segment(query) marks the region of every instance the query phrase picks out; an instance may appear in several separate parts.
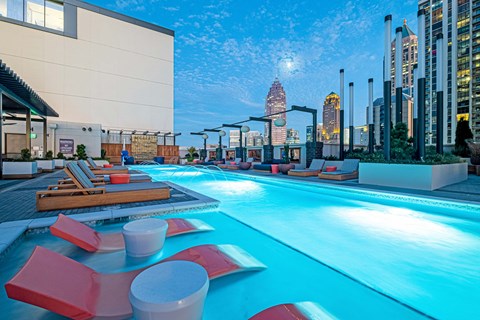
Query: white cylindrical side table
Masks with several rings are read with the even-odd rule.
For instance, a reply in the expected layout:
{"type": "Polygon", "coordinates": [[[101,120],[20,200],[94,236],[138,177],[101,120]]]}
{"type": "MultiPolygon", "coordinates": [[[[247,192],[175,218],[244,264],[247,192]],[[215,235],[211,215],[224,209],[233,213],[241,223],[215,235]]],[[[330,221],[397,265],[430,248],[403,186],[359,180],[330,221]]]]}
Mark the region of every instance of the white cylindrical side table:
{"type": "Polygon", "coordinates": [[[168,226],[168,224],[165,220],[152,218],[144,219],[130,222],[124,225],[122,230],[125,242],[126,254],[133,257],[143,257],[152,255],[160,251],[163,247],[168,226]]]}
{"type": "Polygon", "coordinates": [[[135,319],[142,320],[202,320],[204,302],[209,286],[209,280],[207,271],[201,266],[193,262],[177,260],[158,264],[142,272],[133,280],[129,294],[130,301],[132,305],[135,319]]]}

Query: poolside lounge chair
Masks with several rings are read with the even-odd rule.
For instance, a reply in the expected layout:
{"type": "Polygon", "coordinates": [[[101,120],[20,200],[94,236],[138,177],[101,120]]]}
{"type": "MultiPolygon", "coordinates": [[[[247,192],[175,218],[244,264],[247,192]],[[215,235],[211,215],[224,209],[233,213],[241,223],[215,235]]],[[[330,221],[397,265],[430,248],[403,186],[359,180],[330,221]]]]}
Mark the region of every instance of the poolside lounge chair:
{"type": "MultiPolygon", "coordinates": [[[[89,167],[83,160],[79,160],[78,164],[80,168],[85,174],[88,178],[92,180],[93,179],[103,178],[103,182],[108,183],[110,182],[110,175],[108,174],[97,177],[94,173],[89,167]]],[[[151,182],[151,179],[149,175],[145,174],[130,174],[130,182],[151,182]]],[[[110,174],[114,174],[112,171],[110,174]]]]}
{"type": "MultiPolygon", "coordinates": [[[[62,214],[59,214],[56,222],[50,228],[51,234],[70,242],[89,252],[94,252],[101,251],[103,252],[121,250],[125,248],[124,238],[122,232],[112,233],[100,233],[84,224],[62,214]]],[[[212,227],[202,221],[195,219],[190,219],[173,218],[164,220],[168,223],[167,237],[196,232],[209,231],[214,230],[212,227]]]]}
{"type": "Polygon", "coordinates": [[[240,158],[235,158],[235,160],[233,161],[226,161],[225,164],[219,164],[218,167],[224,169],[234,170],[238,170],[240,168],[238,167],[242,159],[240,158]]]}
{"type": "Polygon", "coordinates": [[[49,190],[45,191],[38,191],[36,194],[36,202],[37,210],[41,211],[78,208],[116,204],[157,200],[170,199],[170,193],[169,186],[161,182],[149,182],[126,184],[112,184],[108,185],[91,182],[75,162],[70,162],[64,170],[72,180],[74,184],[66,185],[49,186],[49,190]]]}
{"type": "Polygon", "coordinates": [[[308,169],[291,169],[288,171],[288,175],[295,176],[305,177],[310,176],[316,176],[321,172],[323,167],[325,163],[325,159],[313,159],[308,169]]]}
{"type": "MultiPolygon", "coordinates": [[[[114,173],[129,173],[129,171],[128,167],[122,166],[115,166],[112,168],[107,168],[101,167],[96,165],[94,161],[91,157],[88,157],[87,160],[88,166],[92,167],[91,168],[91,171],[96,175],[106,175],[114,173]]],[[[84,161],[85,160],[78,160],[78,162],[84,161]]]]}
{"type": "Polygon", "coordinates": [[[323,309],[321,306],[313,302],[302,302],[296,303],[280,304],[269,308],[264,310],[250,318],[249,320],[270,320],[274,319],[289,320],[332,320],[336,319],[336,318],[323,309]]]}
{"type": "Polygon", "coordinates": [[[360,159],[345,159],[340,170],[337,170],[332,172],[328,172],[324,171],[317,176],[322,179],[333,180],[338,180],[340,181],[354,179],[358,178],[358,170],[360,159]]]}
{"type": "MultiPolygon", "coordinates": [[[[134,278],[146,268],[139,269],[122,273],[108,274],[100,273],[76,261],[43,247],[37,246],[28,260],[18,273],[4,285],[9,298],[29,303],[73,319],[122,319],[129,318],[132,314],[132,309],[128,296],[131,284],[134,278]]],[[[162,261],[183,260],[198,263],[206,269],[210,280],[237,272],[260,270],[267,267],[240,248],[232,245],[200,245],[182,251],[162,261]]]]}

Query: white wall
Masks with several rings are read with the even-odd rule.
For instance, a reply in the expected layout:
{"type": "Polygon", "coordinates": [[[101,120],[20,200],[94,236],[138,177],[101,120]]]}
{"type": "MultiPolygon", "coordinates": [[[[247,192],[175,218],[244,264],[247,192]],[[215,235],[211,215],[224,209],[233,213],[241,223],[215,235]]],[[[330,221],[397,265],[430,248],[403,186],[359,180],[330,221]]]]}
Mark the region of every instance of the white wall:
{"type": "Polygon", "coordinates": [[[60,114],[59,121],[98,124],[106,128],[139,129],[155,131],[173,131],[173,82],[174,38],[168,35],[80,8],[78,8],[78,39],[71,38],[18,25],[0,21],[0,37],[2,41],[0,48],[0,58],[60,114]]]}

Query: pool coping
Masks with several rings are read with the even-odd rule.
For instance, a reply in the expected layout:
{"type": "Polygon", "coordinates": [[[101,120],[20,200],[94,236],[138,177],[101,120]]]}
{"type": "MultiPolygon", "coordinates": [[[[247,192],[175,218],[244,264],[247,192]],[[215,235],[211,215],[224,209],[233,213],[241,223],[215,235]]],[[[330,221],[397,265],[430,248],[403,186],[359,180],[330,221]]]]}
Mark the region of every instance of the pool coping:
{"type": "MultiPolygon", "coordinates": [[[[182,192],[197,199],[197,200],[183,202],[155,205],[118,209],[114,209],[85,213],[68,215],[70,217],[81,222],[104,221],[122,218],[135,218],[156,215],[162,215],[187,211],[192,210],[203,210],[217,208],[221,202],[217,200],[176,184],[171,182],[164,182],[170,187],[182,192]]],[[[44,228],[51,226],[56,221],[57,217],[49,217],[11,221],[0,223],[0,258],[6,253],[9,248],[27,232],[30,230],[44,228]]]]}

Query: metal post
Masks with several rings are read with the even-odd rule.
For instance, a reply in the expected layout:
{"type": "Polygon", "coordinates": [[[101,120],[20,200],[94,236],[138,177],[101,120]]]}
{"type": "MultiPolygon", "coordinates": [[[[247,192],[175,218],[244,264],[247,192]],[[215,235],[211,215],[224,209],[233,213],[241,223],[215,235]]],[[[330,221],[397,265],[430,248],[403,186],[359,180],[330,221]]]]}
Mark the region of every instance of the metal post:
{"type": "Polygon", "coordinates": [[[3,179],[3,94],[1,90],[0,91],[0,179],[3,179]]]}
{"type": "Polygon", "coordinates": [[[391,32],[392,16],[388,14],[385,18],[385,30],[384,46],[385,44],[384,53],[384,119],[384,156],[386,160],[390,160],[391,155],[390,154],[391,124],[391,32]]]}
{"type": "MultiPolygon", "coordinates": [[[[455,57],[451,59],[451,98],[451,136],[454,137],[456,131],[457,123],[457,95],[458,91],[457,76],[457,68],[458,62],[456,57],[458,56],[458,29],[454,27],[451,31],[451,57],[455,57]]],[[[452,1],[451,10],[451,22],[452,26],[457,26],[458,18],[458,1],[452,1]]],[[[448,57],[448,51],[446,51],[445,56],[448,57]]],[[[450,143],[454,142],[454,138],[451,139],[450,143]]],[[[447,38],[447,46],[448,44],[448,36],[447,38]]]]}
{"type": "Polygon", "coordinates": [[[402,98],[402,91],[403,69],[403,63],[402,58],[403,54],[402,35],[402,27],[396,28],[395,55],[395,85],[396,89],[395,94],[396,92],[395,113],[395,123],[399,123],[403,122],[402,119],[402,111],[403,107],[402,98]]]}
{"type": "Polygon", "coordinates": [[[341,69],[340,72],[340,112],[339,137],[339,159],[342,160],[344,159],[344,96],[345,98],[344,91],[344,69],[341,69]]]}
{"type": "Polygon", "coordinates": [[[418,101],[418,139],[417,143],[418,147],[418,158],[423,159],[425,155],[425,86],[426,82],[425,75],[425,11],[426,10],[422,9],[418,11],[418,56],[418,101]]]}
{"type": "Polygon", "coordinates": [[[418,144],[418,67],[416,63],[413,68],[414,82],[414,91],[413,89],[414,96],[413,117],[413,138],[414,148],[415,152],[417,152],[418,144]]]}
{"type": "Polygon", "coordinates": [[[354,140],[354,88],[354,83],[350,81],[349,86],[349,153],[353,153],[354,143],[353,138],[354,140]]]}
{"type": "Polygon", "coordinates": [[[26,134],[26,148],[29,150],[31,150],[31,112],[29,108],[27,108],[26,117],[26,126],[25,130],[26,134]]]}
{"type": "Polygon", "coordinates": [[[205,161],[207,157],[207,150],[206,143],[207,139],[204,139],[203,151],[204,157],[202,160],[205,161]]]}
{"type": "Polygon", "coordinates": [[[437,94],[436,92],[437,104],[437,115],[436,138],[436,151],[439,155],[443,153],[443,140],[444,112],[443,103],[444,105],[443,96],[443,76],[444,70],[443,49],[443,34],[439,33],[436,37],[436,60],[437,69],[436,86],[437,94]]]}
{"type": "Polygon", "coordinates": [[[219,133],[219,148],[217,150],[217,154],[216,158],[217,158],[216,160],[218,161],[222,159],[223,158],[222,141],[222,137],[219,133]]]}
{"type": "Polygon", "coordinates": [[[374,131],[373,110],[373,78],[369,78],[371,79],[368,79],[368,103],[369,107],[368,114],[368,142],[369,140],[368,151],[370,153],[374,153],[374,131]]]}
{"type": "MultiPolygon", "coordinates": [[[[43,141],[44,157],[47,151],[47,118],[44,118],[43,125],[43,141]]],[[[53,153],[53,150],[52,151],[53,153]]]]}

